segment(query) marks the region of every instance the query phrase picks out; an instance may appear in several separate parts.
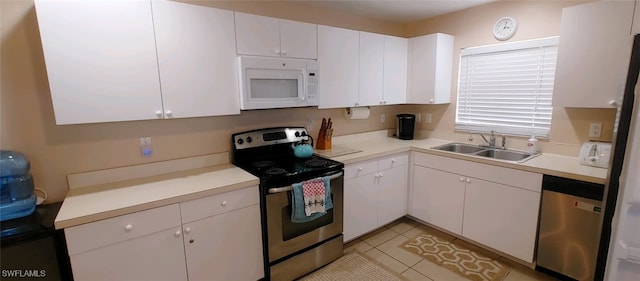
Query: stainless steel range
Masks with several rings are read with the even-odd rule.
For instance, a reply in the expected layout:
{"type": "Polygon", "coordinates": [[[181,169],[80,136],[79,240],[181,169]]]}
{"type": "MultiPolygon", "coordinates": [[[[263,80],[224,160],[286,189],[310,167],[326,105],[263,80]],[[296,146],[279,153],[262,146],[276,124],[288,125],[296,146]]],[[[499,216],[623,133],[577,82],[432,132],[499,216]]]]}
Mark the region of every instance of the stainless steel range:
{"type": "Polygon", "coordinates": [[[278,127],[237,133],[232,135],[232,163],[259,177],[260,181],[262,230],[264,247],[265,273],[266,280],[292,280],[308,273],[338,258],[343,255],[343,172],[344,164],[315,155],[305,158],[295,157],[292,146],[310,140],[305,127],[278,127]],[[310,220],[302,222],[292,222],[292,185],[317,178],[328,179],[333,208],[328,208],[324,214],[315,216],[310,220]]]}

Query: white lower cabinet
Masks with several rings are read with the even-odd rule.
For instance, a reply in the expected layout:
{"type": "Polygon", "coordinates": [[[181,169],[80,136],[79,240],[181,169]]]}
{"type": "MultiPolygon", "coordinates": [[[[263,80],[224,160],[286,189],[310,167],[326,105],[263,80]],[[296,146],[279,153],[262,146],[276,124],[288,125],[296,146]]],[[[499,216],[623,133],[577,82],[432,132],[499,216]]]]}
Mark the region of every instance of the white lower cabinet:
{"type": "Polygon", "coordinates": [[[413,193],[411,197],[411,207],[408,214],[429,223],[438,226],[453,233],[458,234],[462,234],[462,226],[465,188],[465,183],[458,181],[461,176],[425,167],[413,165],[413,193]]]}
{"type": "Polygon", "coordinates": [[[532,262],[535,245],[540,199],[540,193],[510,186],[472,178],[466,187],[464,205],[464,215],[462,235],[463,236],[528,262],[532,262]]]}
{"type": "Polygon", "coordinates": [[[344,240],[349,241],[403,216],[407,214],[408,162],[408,154],[404,153],[351,164],[345,166],[344,197],[345,202],[344,211],[344,240]]]}
{"type": "Polygon", "coordinates": [[[526,262],[533,262],[540,198],[542,175],[529,172],[421,153],[414,153],[413,180],[410,193],[412,199],[408,214],[428,223],[507,254],[526,262]]]}
{"type": "Polygon", "coordinates": [[[208,197],[134,213],[72,227],[65,229],[68,250],[70,256],[74,280],[255,280],[264,278],[258,188],[255,186],[208,197]],[[211,207],[202,207],[197,215],[194,207],[206,205],[211,207]],[[189,221],[191,217],[198,220],[189,221]]]}

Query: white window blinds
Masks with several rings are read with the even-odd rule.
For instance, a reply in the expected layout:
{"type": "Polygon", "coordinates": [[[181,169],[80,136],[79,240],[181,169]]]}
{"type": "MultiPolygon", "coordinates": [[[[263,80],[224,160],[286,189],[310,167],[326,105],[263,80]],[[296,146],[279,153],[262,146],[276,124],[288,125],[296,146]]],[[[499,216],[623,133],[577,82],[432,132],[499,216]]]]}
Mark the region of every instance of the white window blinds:
{"type": "Polygon", "coordinates": [[[456,129],[465,131],[486,132],[493,130],[502,134],[529,136],[534,133],[537,137],[548,138],[552,112],[552,95],[557,54],[558,37],[550,37],[541,39],[462,49],[460,62],[456,116],[456,129]]]}

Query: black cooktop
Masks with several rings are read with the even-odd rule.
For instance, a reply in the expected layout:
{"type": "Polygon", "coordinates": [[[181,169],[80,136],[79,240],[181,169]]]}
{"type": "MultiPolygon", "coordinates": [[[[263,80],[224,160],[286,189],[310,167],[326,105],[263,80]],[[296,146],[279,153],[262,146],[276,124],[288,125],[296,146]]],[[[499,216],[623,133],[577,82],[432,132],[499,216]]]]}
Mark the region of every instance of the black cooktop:
{"type": "Polygon", "coordinates": [[[261,186],[278,187],[334,173],[343,169],[345,164],[313,154],[310,158],[299,158],[295,156],[291,146],[307,141],[307,133],[305,128],[297,127],[287,127],[285,128],[269,128],[239,133],[232,135],[232,163],[255,175],[260,178],[261,186]]]}

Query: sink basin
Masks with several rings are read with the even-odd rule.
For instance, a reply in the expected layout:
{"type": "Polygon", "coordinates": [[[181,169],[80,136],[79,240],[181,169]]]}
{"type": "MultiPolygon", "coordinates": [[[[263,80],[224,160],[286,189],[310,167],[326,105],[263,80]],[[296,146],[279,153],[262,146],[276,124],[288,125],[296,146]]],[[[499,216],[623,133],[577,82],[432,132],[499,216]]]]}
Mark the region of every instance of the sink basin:
{"type": "Polygon", "coordinates": [[[480,146],[471,144],[454,142],[438,146],[432,147],[432,149],[475,156],[490,158],[492,159],[506,161],[522,163],[539,155],[540,154],[533,154],[522,151],[505,149],[500,149],[480,146]]]}
{"type": "Polygon", "coordinates": [[[487,148],[480,147],[476,145],[473,145],[461,143],[448,143],[448,144],[437,146],[432,148],[435,149],[445,151],[461,153],[467,154],[479,152],[484,150],[487,148]]]}
{"type": "Polygon", "coordinates": [[[523,162],[538,155],[536,154],[531,154],[526,152],[506,150],[492,149],[485,150],[474,154],[474,155],[492,158],[502,160],[521,162],[523,162]]]}

